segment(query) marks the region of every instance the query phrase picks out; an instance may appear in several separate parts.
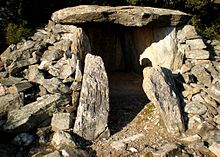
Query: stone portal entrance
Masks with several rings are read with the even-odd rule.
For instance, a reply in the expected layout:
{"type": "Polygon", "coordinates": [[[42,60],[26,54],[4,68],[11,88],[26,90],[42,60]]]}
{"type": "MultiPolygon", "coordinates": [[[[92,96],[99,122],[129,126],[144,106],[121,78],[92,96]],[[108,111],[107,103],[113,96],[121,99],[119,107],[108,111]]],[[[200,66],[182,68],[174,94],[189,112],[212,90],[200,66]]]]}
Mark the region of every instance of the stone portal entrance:
{"type": "Polygon", "coordinates": [[[140,54],[151,44],[152,40],[152,32],[150,28],[129,27],[113,24],[87,24],[81,26],[89,38],[91,45],[91,50],[92,54],[96,55],[101,56],[104,62],[106,70],[108,74],[109,83],[110,101],[109,126],[112,135],[113,134],[119,131],[130,122],[134,119],[134,118],[141,110],[145,106],[148,101],[145,94],[142,89],[142,67],[140,66],[139,59],[140,54]]]}

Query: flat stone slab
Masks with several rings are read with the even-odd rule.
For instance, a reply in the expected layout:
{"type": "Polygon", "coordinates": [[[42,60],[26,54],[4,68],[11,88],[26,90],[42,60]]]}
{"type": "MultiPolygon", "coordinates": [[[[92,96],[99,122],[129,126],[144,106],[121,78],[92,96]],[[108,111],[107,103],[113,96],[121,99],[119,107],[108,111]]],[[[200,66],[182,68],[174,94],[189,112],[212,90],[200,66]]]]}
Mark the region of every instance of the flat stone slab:
{"type": "Polygon", "coordinates": [[[70,24],[74,24],[87,23],[96,22],[101,23],[106,22],[128,26],[137,26],[139,27],[148,25],[167,26],[173,26],[182,25],[188,21],[191,18],[190,15],[180,11],[167,9],[162,9],[149,7],[127,6],[112,7],[108,6],[85,5],[80,5],[82,6],[71,7],[60,10],[53,13],[51,17],[53,21],[57,23],[70,24]]]}
{"type": "Polygon", "coordinates": [[[36,128],[43,122],[49,118],[51,114],[56,111],[58,107],[69,103],[69,97],[65,95],[58,94],[55,94],[51,95],[46,95],[43,97],[41,97],[41,99],[22,107],[21,108],[10,111],[8,115],[8,119],[3,129],[6,131],[13,132],[20,132],[29,131],[35,128],[36,128]]]}

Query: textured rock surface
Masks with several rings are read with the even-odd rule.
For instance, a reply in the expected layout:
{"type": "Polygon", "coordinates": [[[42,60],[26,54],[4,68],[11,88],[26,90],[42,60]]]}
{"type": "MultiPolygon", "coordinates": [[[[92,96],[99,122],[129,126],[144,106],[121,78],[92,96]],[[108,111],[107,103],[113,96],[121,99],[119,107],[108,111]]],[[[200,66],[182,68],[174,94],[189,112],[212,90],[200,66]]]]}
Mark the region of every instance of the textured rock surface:
{"type": "Polygon", "coordinates": [[[177,47],[176,32],[176,28],[172,27],[162,27],[164,28],[160,28],[154,29],[154,42],[148,47],[145,50],[140,56],[140,63],[142,63],[142,60],[145,58],[149,59],[151,62],[153,67],[158,65],[170,69],[175,70],[181,67],[183,59],[183,55],[181,53],[177,52],[177,47]]]}
{"type": "Polygon", "coordinates": [[[6,94],[8,95],[1,96],[0,99],[0,113],[6,113],[11,110],[13,109],[17,109],[21,107],[23,105],[23,101],[22,96],[21,98],[19,94],[6,94]]]}
{"type": "Polygon", "coordinates": [[[60,149],[60,148],[64,148],[68,146],[73,147],[71,148],[76,148],[76,144],[73,140],[73,139],[69,133],[63,131],[59,131],[57,132],[53,135],[53,137],[51,143],[54,147],[60,149]]]}
{"type": "Polygon", "coordinates": [[[158,67],[153,67],[145,68],[143,72],[144,77],[143,84],[143,88],[145,92],[148,97],[154,104],[161,114],[163,120],[166,126],[168,131],[173,134],[177,134],[182,133],[185,129],[183,120],[182,115],[180,109],[180,104],[179,99],[176,92],[176,89],[172,75],[170,71],[164,68],[157,66],[158,67]]]}
{"type": "Polygon", "coordinates": [[[109,132],[107,124],[108,122],[109,101],[109,97],[108,80],[103,61],[102,61],[101,57],[95,56],[87,53],[85,61],[85,65],[81,91],[77,115],[74,127],[74,132],[78,134],[86,139],[90,140],[94,140],[99,137],[104,137],[102,136],[103,134],[105,138],[109,136],[109,132]]]}
{"type": "Polygon", "coordinates": [[[73,124],[73,120],[70,113],[57,113],[53,114],[53,115],[51,123],[52,129],[53,131],[64,130],[69,129],[71,128],[73,124]]]}
{"type": "Polygon", "coordinates": [[[142,26],[149,25],[168,26],[172,25],[173,26],[181,25],[182,24],[189,19],[189,15],[179,11],[175,11],[166,9],[158,9],[147,7],[138,7],[130,6],[118,7],[96,6],[95,5],[91,6],[83,5],[85,6],[81,6],[66,8],[53,13],[52,18],[52,20],[58,23],[62,23],[75,24],[91,22],[109,22],[117,24],[119,24],[127,26],[142,26]]]}
{"type": "Polygon", "coordinates": [[[27,105],[18,109],[13,110],[9,112],[8,119],[5,125],[4,124],[4,129],[11,132],[11,131],[20,132],[24,131],[28,131],[39,126],[39,125],[50,117],[53,112],[55,112],[58,106],[61,106],[69,103],[69,97],[60,95],[61,94],[55,94],[53,95],[47,95],[35,102],[27,105]]]}

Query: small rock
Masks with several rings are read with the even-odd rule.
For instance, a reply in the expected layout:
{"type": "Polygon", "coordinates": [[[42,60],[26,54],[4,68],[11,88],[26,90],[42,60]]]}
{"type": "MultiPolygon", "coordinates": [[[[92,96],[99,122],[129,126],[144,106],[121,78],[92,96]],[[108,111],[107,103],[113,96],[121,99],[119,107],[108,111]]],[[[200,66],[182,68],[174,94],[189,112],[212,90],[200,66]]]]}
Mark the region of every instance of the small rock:
{"type": "Polygon", "coordinates": [[[62,79],[66,79],[71,75],[72,75],[74,71],[73,70],[71,66],[69,65],[63,65],[63,68],[61,72],[60,73],[60,74],[59,78],[62,79]]]}
{"type": "Polygon", "coordinates": [[[41,57],[42,62],[43,60],[50,61],[58,60],[62,58],[63,56],[64,51],[58,50],[46,50],[43,54],[42,59],[41,57]]]}
{"type": "Polygon", "coordinates": [[[63,40],[59,41],[55,43],[53,48],[61,50],[65,52],[68,50],[69,50],[69,49],[71,45],[72,41],[68,40],[63,40]]]}
{"type": "Polygon", "coordinates": [[[218,157],[220,157],[220,142],[214,142],[209,148],[209,150],[213,153],[218,157]]]}
{"type": "Polygon", "coordinates": [[[27,146],[34,142],[35,139],[33,135],[28,133],[22,133],[18,135],[14,138],[13,143],[19,146],[27,146]]]}
{"type": "Polygon", "coordinates": [[[153,156],[160,157],[174,156],[178,156],[181,152],[179,149],[178,145],[177,145],[173,143],[168,143],[158,148],[157,151],[155,151],[153,152],[153,156]]]}
{"type": "Polygon", "coordinates": [[[41,91],[37,94],[41,95],[39,96],[43,96],[49,93],[47,91],[46,88],[41,85],[39,85],[39,90],[41,91]]]}
{"type": "Polygon", "coordinates": [[[178,31],[177,36],[177,37],[179,40],[183,40],[192,39],[199,38],[199,37],[194,26],[190,25],[185,25],[182,29],[178,31]]]}
{"type": "Polygon", "coordinates": [[[203,84],[211,84],[211,76],[207,71],[202,65],[198,65],[194,66],[191,70],[192,74],[196,77],[199,82],[203,84]]]}
{"type": "Polygon", "coordinates": [[[207,110],[207,107],[203,104],[199,102],[191,102],[187,103],[184,109],[185,112],[190,114],[194,114],[201,115],[205,114],[207,110]]]}
{"type": "Polygon", "coordinates": [[[206,103],[214,107],[215,108],[217,108],[217,104],[215,100],[213,100],[210,96],[206,95],[207,96],[203,96],[204,99],[206,103]]]}
{"type": "Polygon", "coordinates": [[[216,128],[215,127],[215,126],[210,123],[206,121],[203,121],[201,124],[200,123],[196,129],[196,132],[204,139],[208,137],[205,137],[210,135],[207,135],[209,132],[210,131],[216,128]]]}
{"type": "Polygon", "coordinates": [[[194,50],[186,51],[185,54],[186,58],[191,59],[199,59],[197,60],[204,59],[209,59],[210,55],[209,51],[205,50],[199,50],[198,49],[194,50]]]}
{"type": "Polygon", "coordinates": [[[8,89],[11,94],[13,94],[25,91],[25,90],[29,89],[33,86],[30,82],[26,81],[25,82],[21,82],[13,85],[14,86],[9,87],[9,89],[8,89]]]}
{"type": "Polygon", "coordinates": [[[208,90],[207,91],[209,95],[210,96],[219,103],[220,103],[220,85],[216,85],[218,84],[209,86],[208,90]]]}
{"type": "Polygon", "coordinates": [[[182,142],[191,143],[200,141],[202,138],[197,134],[183,138],[180,139],[182,142]]]}
{"type": "Polygon", "coordinates": [[[45,155],[41,157],[62,157],[62,156],[59,151],[57,151],[57,150],[53,152],[45,155]]]}
{"type": "Polygon", "coordinates": [[[0,83],[0,96],[6,95],[8,92],[8,88],[0,83]]]}
{"type": "Polygon", "coordinates": [[[72,117],[70,113],[56,113],[54,114],[53,115],[51,123],[52,129],[54,131],[56,131],[69,129],[71,128],[73,124],[72,117]]]}
{"type": "Polygon", "coordinates": [[[128,148],[129,151],[133,153],[138,153],[138,150],[136,148],[132,147],[128,148]]]}
{"type": "Polygon", "coordinates": [[[144,137],[144,134],[142,133],[141,133],[131,136],[128,137],[118,141],[115,141],[111,143],[111,147],[117,150],[119,150],[123,148],[125,148],[125,144],[136,140],[142,137],[144,137]]]}
{"type": "Polygon", "coordinates": [[[49,68],[52,64],[52,62],[45,60],[43,60],[38,67],[38,69],[43,70],[49,70],[49,68]]]}
{"type": "Polygon", "coordinates": [[[199,115],[193,115],[193,116],[189,118],[188,125],[188,129],[191,129],[192,130],[196,128],[197,126],[198,128],[198,125],[202,123],[203,120],[201,116],[199,115]]]}
{"type": "Polygon", "coordinates": [[[190,71],[192,67],[192,65],[187,64],[183,64],[180,70],[180,73],[183,74],[190,71]]]}
{"type": "Polygon", "coordinates": [[[7,113],[8,111],[12,111],[10,110],[21,108],[19,107],[23,106],[24,103],[22,102],[24,102],[23,97],[19,96],[21,95],[17,93],[15,94],[9,94],[2,96],[0,96],[0,113],[7,113]]]}
{"type": "Polygon", "coordinates": [[[33,65],[29,66],[28,71],[27,77],[28,81],[36,83],[41,84],[43,83],[44,77],[43,73],[38,70],[38,65],[36,64],[37,65],[33,65]]]}
{"type": "Polygon", "coordinates": [[[186,44],[189,45],[191,50],[201,50],[206,48],[206,46],[203,41],[202,39],[194,39],[190,40],[186,40],[186,44]]]}
{"type": "Polygon", "coordinates": [[[53,94],[54,93],[70,93],[70,88],[64,84],[58,79],[54,77],[50,79],[44,79],[42,83],[42,86],[47,89],[48,92],[53,94]]]}
{"type": "Polygon", "coordinates": [[[218,124],[220,124],[220,115],[216,115],[218,116],[215,116],[214,121],[218,124]]]}
{"type": "Polygon", "coordinates": [[[69,133],[62,131],[59,131],[55,132],[55,133],[52,138],[51,144],[56,148],[58,149],[65,148],[67,146],[69,146],[73,148],[76,148],[77,145],[76,144],[74,141],[74,140],[69,133]]]}
{"type": "Polygon", "coordinates": [[[79,59],[78,61],[77,59],[76,68],[75,77],[75,81],[80,82],[82,81],[82,69],[80,63],[79,59]]]}

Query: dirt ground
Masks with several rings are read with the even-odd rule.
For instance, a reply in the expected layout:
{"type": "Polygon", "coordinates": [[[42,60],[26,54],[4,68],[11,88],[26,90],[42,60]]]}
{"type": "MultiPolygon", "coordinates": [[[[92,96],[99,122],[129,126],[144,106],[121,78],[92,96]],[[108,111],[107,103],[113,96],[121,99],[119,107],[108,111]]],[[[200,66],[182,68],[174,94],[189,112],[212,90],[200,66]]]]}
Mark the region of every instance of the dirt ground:
{"type": "Polygon", "coordinates": [[[104,139],[96,142],[92,145],[92,149],[96,151],[96,155],[99,157],[105,157],[144,156],[147,154],[147,148],[155,148],[167,143],[175,141],[172,136],[171,138],[165,128],[160,116],[152,104],[150,103],[142,89],[142,81],[143,79],[141,75],[130,73],[118,73],[109,76],[110,96],[109,128],[112,136],[108,139],[104,139]]]}

